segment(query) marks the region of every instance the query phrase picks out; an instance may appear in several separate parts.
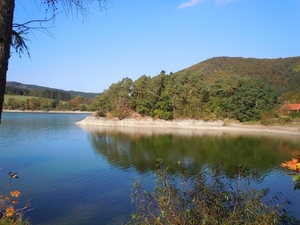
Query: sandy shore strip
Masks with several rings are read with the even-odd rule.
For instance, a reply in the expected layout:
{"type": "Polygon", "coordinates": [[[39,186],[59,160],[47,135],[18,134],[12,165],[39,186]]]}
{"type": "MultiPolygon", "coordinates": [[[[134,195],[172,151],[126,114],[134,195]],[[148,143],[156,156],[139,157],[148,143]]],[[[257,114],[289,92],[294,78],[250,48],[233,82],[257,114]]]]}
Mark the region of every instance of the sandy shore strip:
{"type": "Polygon", "coordinates": [[[300,135],[300,126],[284,126],[250,125],[246,125],[239,123],[225,123],[221,120],[215,121],[189,120],[178,120],[168,121],[157,119],[148,118],[136,119],[126,119],[120,120],[116,118],[112,119],[108,119],[99,117],[89,116],[75,124],[87,126],[98,126],[121,127],[129,127],[168,128],[184,129],[205,130],[229,131],[248,132],[271,133],[275,134],[296,135],[300,135]]]}
{"type": "Polygon", "coordinates": [[[23,113],[21,112],[28,113],[60,113],[73,114],[71,113],[76,114],[92,114],[92,112],[86,111],[70,111],[72,110],[68,111],[58,111],[52,110],[48,111],[38,110],[31,111],[33,110],[3,110],[3,112],[16,113],[23,113]]]}

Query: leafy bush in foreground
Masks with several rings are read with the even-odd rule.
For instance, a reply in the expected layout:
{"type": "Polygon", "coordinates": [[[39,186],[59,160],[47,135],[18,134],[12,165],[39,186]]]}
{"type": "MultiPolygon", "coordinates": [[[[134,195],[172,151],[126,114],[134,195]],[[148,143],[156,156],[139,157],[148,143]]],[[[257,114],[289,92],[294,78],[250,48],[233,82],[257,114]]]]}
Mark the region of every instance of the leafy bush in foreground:
{"type": "Polygon", "coordinates": [[[213,168],[206,168],[196,176],[189,176],[183,171],[179,161],[180,176],[172,175],[168,173],[168,168],[164,168],[163,162],[159,160],[159,166],[155,188],[152,193],[147,191],[137,181],[134,185],[134,192],[131,200],[136,204],[136,211],[132,214],[128,225],[190,225],[209,224],[209,225],[220,224],[298,224],[299,221],[289,215],[284,208],[286,204],[291,204],[288,200],[278,204],[279,193],[268,201],[262,200],[267,197],[268,189],[260,190],[256,190],[250,187],[251,178],[248,176],[244,179],[240,179],[240,174],[233,178],[226,177],[221,167],[217,165],[213,168]]]}

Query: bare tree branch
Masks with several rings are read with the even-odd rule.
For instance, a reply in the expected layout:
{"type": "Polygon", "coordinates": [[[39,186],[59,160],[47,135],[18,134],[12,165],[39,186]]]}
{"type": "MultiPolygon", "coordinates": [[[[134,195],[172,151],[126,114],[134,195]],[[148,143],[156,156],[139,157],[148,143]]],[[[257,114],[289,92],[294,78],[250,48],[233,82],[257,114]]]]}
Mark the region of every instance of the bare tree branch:
{"type": "Polygon", "coordinates": [[[21,24],[19,23],[13,23],[12,28],[12,39],[11,44],[14,49],[15,47],[15,49],[18,54],[20,58],[22,54],[27,54],[30,59],[30,54],[29,49],[26,43],[30,40],[26,38],[23,36],[27,36],[28,32],[33,32],[31,31],[37,30],[52,36],[49,30],[52,27],[44,27],[42,24],[49,21],[53,20],[57,13],[50,18],[48,19],[35,20],[31,20],[21,24]],[[35,24],[37,23],[39,24],[34,26],[31,24],[35,24]]]}
{"type": "Polygon", "coordinates": [[[46,11],[50,11],[55,14],[55,12],[59,9],[59,5],[61,6],[64,12],[68,15],[76,16],[80,15],[84,18],[88,17],[89,11],[89,5],[91,5],[96,2],[98,2],[99,8],[102,10],[106,10],[106,4],[107,6],[106,0],[45,0],[46,7],[47,5],[46,11]]]}
{"type": "Polygon", "coordinates": [[[50,18],[45,17],[45,19],[36,19],[28,21],[24,23],[13,23],[12,28],[13,29],[12,36],[12,48],[13,46],[21,58],[21,55],[26,53],[30,59],[29,47],[25,44],[30,40],[24,37],[26,35],[27,37],[28,32],[31,31],[37,30],[47,34],[48,35],[53,36],[48,30],[52,27],[47,26],[43,26],[43,24],[50,21],[54,21],[57,15],[62,12],[57,12],[59,5],[63,8],[63,10],[67,15],[71,14],[76,17],[80,14],[84,19],[88,17],[89,12],[88,5],[92,4],[95,2],[99,2],[99,8],[102,10],[106,9],[106,0],[44,0],[44,4],[46,5],[46,15],[50,11],[52,14],[50,18]]]}
{"type": "Polygon", "coordinates": [[[57,14],[54,14],[51,18],[47,19],[33,20],[31,20],[21,24],[19,23],[13,23],[13,28],[17,28],[24,29],[22,28],[31,29],[31,27],[27,26],[33,23],[41,23],[39,24],[53,20],[57,14]]]}

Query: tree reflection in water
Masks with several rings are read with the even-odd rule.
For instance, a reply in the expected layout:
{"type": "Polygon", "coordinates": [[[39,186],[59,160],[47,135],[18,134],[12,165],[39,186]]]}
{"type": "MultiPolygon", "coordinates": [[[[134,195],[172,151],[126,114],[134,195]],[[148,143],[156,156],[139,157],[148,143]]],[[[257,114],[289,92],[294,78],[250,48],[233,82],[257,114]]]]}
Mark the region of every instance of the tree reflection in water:
{"type": "MultiPolygon", "coordinates": [[[[100,154],[108,160],[111,165],[126,169],[133,168],[141,174],[156,170],[156,160],[159,158],[163,160],[166,165],[175,165],[171,168],[176,168],[175,164],[178,160],[182,162],[182,166],[192,174],[198,173],[204,165],[213,165],[221,162],[228,177],[232,177],[236,174],[238,165],[245,164],[247,170],[252,170],[257,171],[260,175],[256,178],[262,178],[268,173],[274,169],[278,169],[283,161],[289,159],[291,152],[300,151],[300,141],[295,137],[280,137],[277,135],[266,135],[249,133],[223,132],[209,132],[197,130],[186,130],[154,128],[120,128],[91,126],[84,128],[89,130],[89,138],[94,148],[96,154],[100,154]]],[[[176,169],[170,171],[176,174],[176,169]]]]}

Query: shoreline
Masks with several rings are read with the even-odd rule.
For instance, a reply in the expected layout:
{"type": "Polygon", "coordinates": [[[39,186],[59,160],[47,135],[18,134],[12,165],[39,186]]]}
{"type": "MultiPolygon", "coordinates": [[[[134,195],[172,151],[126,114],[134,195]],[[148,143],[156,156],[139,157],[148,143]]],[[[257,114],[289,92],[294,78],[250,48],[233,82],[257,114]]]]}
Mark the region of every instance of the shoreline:
{"type": "Polygon", "coordinates": [[[74,111],[70,111],[72,110],[66,111],[62,111],[48,110],[50,111],[36,110],[33,111],[29,110],[2,110],[2,112],[11,113],[56,113],[60,114],[58,113],[74,114],[92,114],[92,112],[86,111],[78,111],[80,110],[74,111]]]}
{"type": "Polygon", "coordinates": [[[124,127],[147,128],[161,128],[184,129],[196,130],[219,131],[227,131],[261,133],[283,134],[288,135],[300,135],[300,126],[283,126],[261,125],[245,125],[240,123],[230,122],[225,122],[220,120],[216,121],[190,120],[179,120],[167,121],[159,119],[146,118],[136,119],[126,119],[120,120],[116,118],[110,119],[102,118],[98,118],[94,116],[89,116],[75,124],[80,125],[86,126],[119,127],[124,127]]]}

